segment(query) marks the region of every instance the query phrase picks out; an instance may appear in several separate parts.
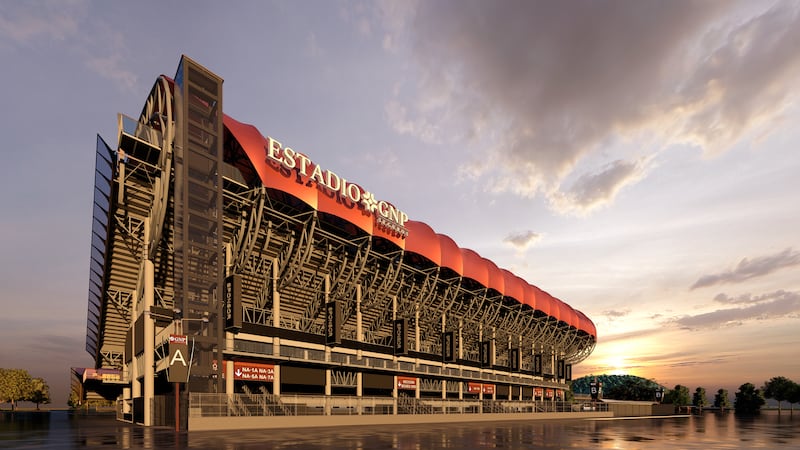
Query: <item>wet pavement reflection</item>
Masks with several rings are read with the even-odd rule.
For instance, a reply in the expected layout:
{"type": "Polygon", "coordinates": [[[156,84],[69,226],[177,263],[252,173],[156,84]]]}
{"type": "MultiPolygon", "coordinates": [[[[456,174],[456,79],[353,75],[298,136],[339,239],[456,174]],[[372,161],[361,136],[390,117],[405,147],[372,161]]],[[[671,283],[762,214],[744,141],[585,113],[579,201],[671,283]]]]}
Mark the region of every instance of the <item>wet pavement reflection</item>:
{"type": "Polygon", "coordinates": [[[754,418],[741,418],[731,414],[708,413],[689,417],[509,422],[382,426],[177,433],[167,428],[146,428],[117,421],[111,416],[73,414],[65,410],[47,413],[24,412],[20,413],[0,412],[0,449],[76,449],[87,448],[110,449],[221,449],[232,450],[265,449],[457,449],[475,448],[532,449],[603,449],[674,448],[693,449],[758,448],[800,448],[800,410],[791,417],[787,411],[780,416],[771,411],[754,418]]]}

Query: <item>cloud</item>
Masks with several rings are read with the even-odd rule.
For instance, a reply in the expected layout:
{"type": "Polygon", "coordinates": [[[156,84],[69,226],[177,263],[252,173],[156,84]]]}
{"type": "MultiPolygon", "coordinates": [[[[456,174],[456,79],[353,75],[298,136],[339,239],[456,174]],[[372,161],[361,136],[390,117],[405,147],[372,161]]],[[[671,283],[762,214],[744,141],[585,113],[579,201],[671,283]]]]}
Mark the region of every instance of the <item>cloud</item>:
{"type": "Polygon", "coordinates": [[[503,241],[510,244],[515,247],[519,250],[526,250],[537,242],[541,240],[542,235],[531,230],[527,230],[527,231],[512,233],[507,236],[503,241]]]}
{"type": "Polygon", "coordinates": [[[585,214],[597,208],[610,203],[625,186],[632,184],[644,177],[644,168],[640,163],[618,160],[608,164],[601,172],[583,175],[565,192],[556,191],[551,196],[551,202],[555,210],[564,213],[574,212],[580,214],[585,214]]]}
{"type": "Polygon", "coordinates": [[[689,315],[671,319],[665,322],[687,329],[717,328],[721,326],[740,325],[745,322],[755,320],[774,319],[786,317],[797,317],[800,312],[800,292],[787,292],[782,290],[745,301],[735,299],[731,303],[730,298],[717,296],[716,300],[728,304],[749,304],[749,306],[722,309],[697,315],[689,315]]]}
{"type": "Polygon", "coordinates": [[[627,316],[631,311],[629,310],[607,310],[602,313],[611,320],[627,316]]]}
{"type": "Polygon", "coordinates": [[[800,251],[794,251],[791,247],[772,255],[763,256],[753,259],[743,258],[734,269],[718,273],[705,275],[701,276],[690,288],[690,290],[719,284],[730,283],[738,283],[753,278],[767,275],[784,268],[800,265],[800,251]]]}
{"type": "Polygon", "coordinates": [[[63,41],[77,34],[80,28],[79,23],[79,18],[74,15],[75,10],[84,10],[81,6],[82,2],[63,2],[59,4],[55,2],[40,2],[34,7],[22,7],[18,4],[7,2],[0,5],[0,39],[12,41],[15,45],[27,46],[41,39],[63,41]]]}
{"type": "Polygon", "coordinates": [[[601,337],[602,343],[605,345],[612,342],[617,341],[622,341],[624,342],[663,333],[666,330],[660,327],[658,328],[644,329],[610,335],[601,337]]]}
{"type": "Polygon", "coordinates": [[[0,2],[0,43],[7,41],[14,47],[24,51],[58,41],[67,51],[76,55],[90,71],[113,82],[123,89],[134,89],[137,79],[136,74],[124,68],[130,65],[131,56],[122,33],[99,21],[89,20],[89,4],[81,0],[58,2],[0,2]]]}
{"type": "Polygon", "coordinates": [[[393,47],[403,40],[417,64],[415,95],[409,95],[410,88],[398,91],[390,104],[388,119],[398,132],[419,136],[431,142],[455,140],[474,149],[474,160],[466,162],[460,174],[481,179],[491,192],[511,192],[524,197],[544,196],[553,210],[564,214],[587,212],[612,201],[621,191],[646,175],[648,166],[635,161],[645,161],[675,145],[691,143],[710,156],[724,151],[748,136],[770,132],[795,96],[800,78],[800,4],[782,1],[774,5],[727,2],[558,2],[461,0],[411,3],[402,19],[393,18],[393,47]]]}

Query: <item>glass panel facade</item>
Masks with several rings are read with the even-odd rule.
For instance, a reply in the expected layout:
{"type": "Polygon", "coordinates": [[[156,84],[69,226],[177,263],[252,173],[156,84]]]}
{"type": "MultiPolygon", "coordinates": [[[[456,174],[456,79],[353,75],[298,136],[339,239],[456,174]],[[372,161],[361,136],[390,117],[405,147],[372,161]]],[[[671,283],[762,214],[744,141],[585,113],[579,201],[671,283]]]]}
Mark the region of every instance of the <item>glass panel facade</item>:
{"type": "Polygon", "coordinates": [[[91,245],[91,255],[89,281],[86,347],[87,351],[96,356],[99,350],[100,337],[99,319],[101,312],[102,296],[105,289],[104,270],[105,258],[107,250],[108,227],[110,222],[109,210],[115,159],[111,150],[101,137],[97,135],[94,191],[91,245]]]}

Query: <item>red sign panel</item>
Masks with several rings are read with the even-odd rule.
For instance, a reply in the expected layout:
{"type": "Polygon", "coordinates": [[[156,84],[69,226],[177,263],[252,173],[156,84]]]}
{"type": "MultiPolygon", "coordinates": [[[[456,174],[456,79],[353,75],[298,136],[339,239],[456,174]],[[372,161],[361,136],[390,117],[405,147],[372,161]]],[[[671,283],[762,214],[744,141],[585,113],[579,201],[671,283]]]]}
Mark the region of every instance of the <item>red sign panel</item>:
{"type": "Polygon", "coordinates": [[[187,345],[188,343],[188,339],[186,335],[180,335],[170,334],[169,337],[169,344],[180,344],[187,345]]]}
{"type": "Polygon", "coordinates": [[[397,376],[397,385],[398,389],[405,390],[417,390],[417,378],[415,377],[397,376]]]}
{"type": "Polygon", "coordinates": [[[553,398],[553,389],[548,389],[550,388],[546,389],[546,398],[550,399],[553,398]]]}
{"type": "MultiPolygon", "coordinates": [[[[233,370],[234,380],[259,381],[266,382],[270,382],[274,381],[274,365],[248,362],[235,361],[233,370]]],[[[226,369],[230,361],[224,361],[226,369]]]]}
{"type": "Polygon", "coordinates": [[[491,395],[495,393],[495,384],[483,384],[479,383],[469,382],[467,385],[467,392],[471,394],[475,394],[482,393],[486,395],[491,395]]]}
{"type": "Polygon", "coordinates": [[[478,383],[470,382],[467,385],[467,389],[468,393],[473,394],[477,394],[482,392],[482,384],[478,383]]]}
{"type": "Polygon", "coordinates": [[[534,396],[538,398],[542,398],[543,394],[543,388],[537,387],[535,387],[534,390],[534,396]]]}

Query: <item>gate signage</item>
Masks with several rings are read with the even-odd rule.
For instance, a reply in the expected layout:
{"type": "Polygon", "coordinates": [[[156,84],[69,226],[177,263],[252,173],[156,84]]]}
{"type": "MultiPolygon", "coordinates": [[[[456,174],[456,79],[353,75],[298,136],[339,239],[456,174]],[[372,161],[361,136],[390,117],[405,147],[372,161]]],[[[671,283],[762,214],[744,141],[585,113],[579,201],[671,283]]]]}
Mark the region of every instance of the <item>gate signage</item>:
{"type": "Polygon", "coordinates": [[[180,335],[170,334],[169,337],[168,382],[175,382],[184,383],[188,381],[189,372],[190,356],[188,350],[188,340],[186,335],[180,335]]]}

